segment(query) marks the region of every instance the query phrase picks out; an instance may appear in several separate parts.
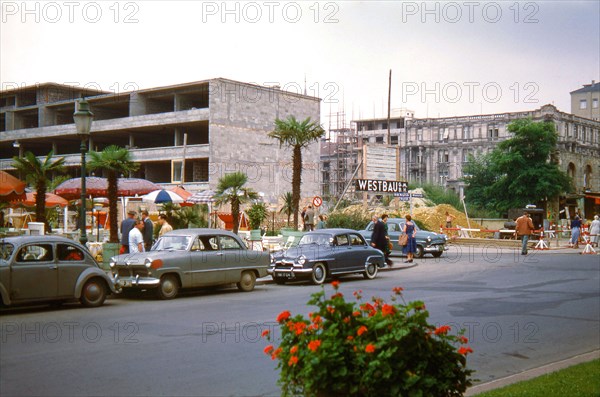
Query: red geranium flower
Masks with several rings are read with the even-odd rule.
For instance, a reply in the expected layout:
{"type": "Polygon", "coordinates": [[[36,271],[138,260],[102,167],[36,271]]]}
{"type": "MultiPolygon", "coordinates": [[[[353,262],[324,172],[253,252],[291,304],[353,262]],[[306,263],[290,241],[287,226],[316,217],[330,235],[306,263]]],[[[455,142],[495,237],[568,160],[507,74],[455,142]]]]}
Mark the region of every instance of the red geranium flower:
{"type": "Polygon", "coordinates": [[[365,347],[365,351],[368,353],[372,353],[375,352],[375,346],[373,344],[369,344],[365,347]]]}
{"type": "Polygon", "coordinates": [[[311,351],[315,352],[321,344],[321,341],[319,340],[314,340],[309,342],[308,347],[311,351]]]}
{"type": "Polygon", "coordinates": [[[360,336],[366,332],[368,331],[367,327],[363,325],[364,326],[359,327],[359,329],[357,331],[357,335],[360,336]]]}
{"type": "Polygon", "coordinates": [[[280,313],[277,318],[277,322],[281,323],[287,320],[291,315],[291,313],[287,310],[280,313]]]}
{"type": "Polygon", "coordinates": [[[293,346],[290,350],[291,355],[292,354],[295,354],[297,352],[298,348],[297,346],[293,346]]]}
{"type": "Polygon", "coordinates": [[[399,295],[402,293],[403,289],[402,287],[394,287],[392,291],[396,294],[399,295]]]}
{"type": "Polygon", "coordinates": [[[473,351],[470,347],[466,347],[462,346],[458,349],[458,353],[464,355],[466,355],[470,353],[473,353],[473,351]]]}
{"type": "Polygon", "coordinates": [[[261,336],[264,337],[268,336],[270,331],[268,330],[270,329],[266,329],[262,332],[261,336]]]}
{"type": "Polygon", "coordinates": [[[448,333],[450,331],[451,327],[447,325],[444,325],[439,327],[434,331],[435,336],[436,335],[444,335],[448,333]]]}
{"type": "Polygon", "coordinates": [[[289,358],[288,366],[292,366],[297,364],[299,359],[298,358],[297,356],[293,356],[289,358]]]}
{"type": "Polygon", "coordinates": [[[395,308],[393,305],[385,304],[382,307],[382,312],[383,316],[391,315],[394,314],[396,309],[395,308]]]}
{"type": "Polygon", "coordinates": [[[279,347],[271,354],[272,361],[273,360],[277,359],[279,355],[282,351],[282,349],[283,348],[279,347]]]}
{"type": "Polygon", "coordinates": [[[333,280],[331,284],[334,289],[338,289],[339,287],[340,282],[336,280],[333,280]]]}
{"type": "Polygon", "coordinates": [[[264,353],[268,355],[271,354],[274,349],[273,345],[269,345],[265,347],[264,352],[264,353]]]}
{"type": "Polygon", "coordinates": [[[459,336],[459,339],[460,343],[464,344],[468,343],[468,338],[464,336],[460,335],[462,336],[459,336]]]}

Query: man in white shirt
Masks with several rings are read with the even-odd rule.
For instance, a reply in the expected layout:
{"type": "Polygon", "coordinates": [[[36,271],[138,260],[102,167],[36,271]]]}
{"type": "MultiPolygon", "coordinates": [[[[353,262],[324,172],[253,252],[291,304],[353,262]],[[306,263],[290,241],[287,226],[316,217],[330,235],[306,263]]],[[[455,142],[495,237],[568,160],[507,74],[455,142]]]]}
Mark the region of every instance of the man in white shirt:
{"type": "Polygon", "coordinates": [[[144,247],[144,241],[143,236],[141,231],[144,226],[144,221],[140,219],[137,219],[133,228],[129,234],[129,253],[145,252],[144,247]]]}

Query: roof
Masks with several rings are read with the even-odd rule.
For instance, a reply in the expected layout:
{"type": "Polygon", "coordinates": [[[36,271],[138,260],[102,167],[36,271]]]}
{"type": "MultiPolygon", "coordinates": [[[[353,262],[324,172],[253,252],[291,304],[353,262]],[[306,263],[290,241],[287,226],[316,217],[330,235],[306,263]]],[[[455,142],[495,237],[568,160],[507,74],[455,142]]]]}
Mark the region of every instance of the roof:
{"type": "Polygon", "coordinates": [[[570,92],[570,94],[575,94],[591,92],[596,92],[600,91],[600,82],[596,83],[592,81],[592,84],[587,84],[583,85],[583,87],[577,90],[570,92]]]}

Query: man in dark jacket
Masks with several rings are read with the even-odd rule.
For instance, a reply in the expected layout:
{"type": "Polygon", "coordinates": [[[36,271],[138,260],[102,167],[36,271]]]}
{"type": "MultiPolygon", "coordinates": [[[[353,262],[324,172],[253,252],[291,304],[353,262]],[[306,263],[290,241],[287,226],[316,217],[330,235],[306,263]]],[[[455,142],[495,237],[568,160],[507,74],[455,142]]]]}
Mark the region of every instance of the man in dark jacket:
{"type": "Polygon", "coordinates": [[[143,235],[145,251],[149,251],[152,245],[153,239],[153,222],[149,217],[148,210],[144,210],[140,213],[142,214],[142,219],[144,223],[143,235]]]}
{"type": "Polygon", "coordinates": [[[128,218],[124,220],[121,224],[121,247],[120,254],[129,253],[129,234],[135,224],[135,217],[137,213],[132,210],[128,212],[128,218]]]}
{"type": "Polygon", "coordinates": [[[383,214],[380,221],[375,214],[373,215],[372,220],[374,224],[373,230],[371,238],[371,245],[376,248],[383,252],[386,259],[386,263],[391,266],[393,263],[389,258],[390,253],[389,244],[389,238],[386,224],[388,216],[387,214],[383,214]]]}

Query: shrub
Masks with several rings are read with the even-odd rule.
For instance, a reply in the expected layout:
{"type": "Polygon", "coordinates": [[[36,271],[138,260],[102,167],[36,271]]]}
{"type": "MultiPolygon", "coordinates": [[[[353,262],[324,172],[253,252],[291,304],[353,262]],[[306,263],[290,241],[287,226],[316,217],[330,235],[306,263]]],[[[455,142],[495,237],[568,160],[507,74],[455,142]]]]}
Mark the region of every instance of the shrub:
{"type": "Polygon", "coordinates": [[[328,215],[327,224],[327,228],[346,228],[356,230],[361,230],[365,228],[370,221],[370,217],[366,214],[355,213],[351,214],[345,214],[341,212],[335,212],[328,215]]]}

